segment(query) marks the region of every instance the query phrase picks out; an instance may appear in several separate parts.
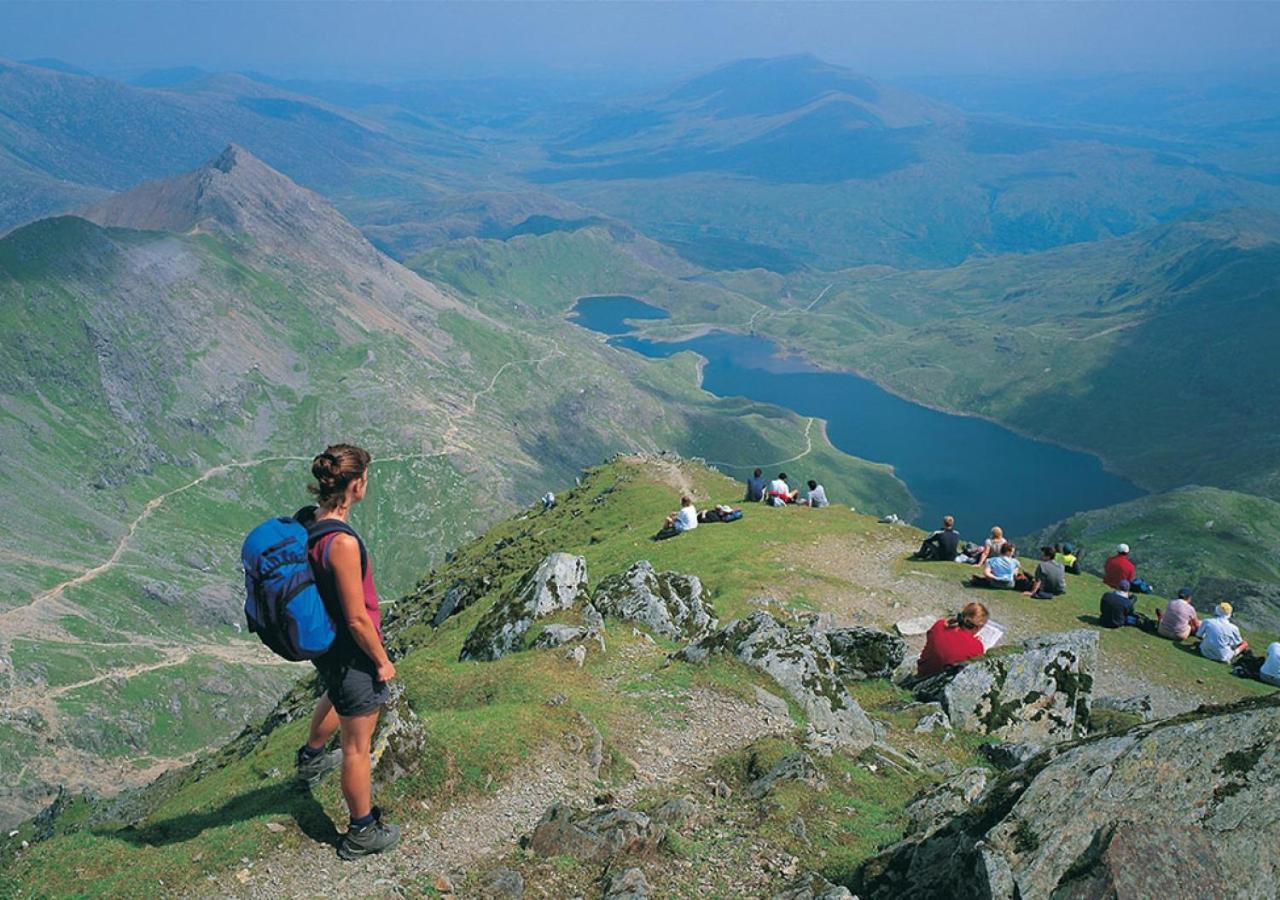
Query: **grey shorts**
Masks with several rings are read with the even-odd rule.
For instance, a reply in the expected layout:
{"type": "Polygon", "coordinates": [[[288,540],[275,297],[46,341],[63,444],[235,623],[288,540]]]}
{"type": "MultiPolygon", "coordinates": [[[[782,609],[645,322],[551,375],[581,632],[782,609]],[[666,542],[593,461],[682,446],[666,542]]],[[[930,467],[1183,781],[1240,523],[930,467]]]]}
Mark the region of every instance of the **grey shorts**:
{"type": "Polygon", "coordinates": [[[321,681],[330,700],[339,716],[348,717],[364,715],[376,710],[390,700],[390,689],[387,683],[376,680],[374,663],[361,653],[358,657],[342,660],[318,659],[314,661],[321,681]]]}

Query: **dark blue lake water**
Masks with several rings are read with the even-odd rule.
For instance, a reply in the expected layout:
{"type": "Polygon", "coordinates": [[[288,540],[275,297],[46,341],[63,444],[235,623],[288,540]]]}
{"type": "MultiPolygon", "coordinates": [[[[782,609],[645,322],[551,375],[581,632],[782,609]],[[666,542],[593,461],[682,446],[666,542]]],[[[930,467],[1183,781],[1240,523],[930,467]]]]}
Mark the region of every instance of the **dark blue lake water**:
{"type": "MultiPolygon", "coordinates": [[[[1106,471],[1097,457],[1025,437],[988,421],[936,411],[895,396],[867,380],[852,374],[822,371],[799,358],[778,356],[776,345],[764,338],[717,332],[683,342],[655,342],[633,336],[626,320],[666,319],[666,312],[629,296],[585,297],[574,306],[573,321],[610,337],[610,343],[656,359],[688,350],[705,357],[703,388],[721,397],[738,396],[786,407],[802,415],[826,419],[831,443],[848,454],[891,465],[921,506],[918,522],[932,527],[947,512],[956,516],[958,529],[967,539],[980,540],[992,524],[999,524],[1011,535],[1027,534],[1077,512],[1133,499],[1143,492],[1126,480],[1106,471]]],[[[827,484],[828,494],[839,503],[839,487],[827,484]]],[[[757,463],[743,459],[743,468],[757,463]]]]}

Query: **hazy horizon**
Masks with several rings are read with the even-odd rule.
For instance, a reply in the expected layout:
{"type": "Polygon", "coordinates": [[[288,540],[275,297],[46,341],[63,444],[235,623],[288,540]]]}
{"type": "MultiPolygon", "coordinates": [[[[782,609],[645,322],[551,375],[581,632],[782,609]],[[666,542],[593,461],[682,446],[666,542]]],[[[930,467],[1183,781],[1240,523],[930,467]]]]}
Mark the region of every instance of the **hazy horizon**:
{"type": "Polygon", "coordinates": [[[16,60],[57,59],[105,76],[128,77],[153,69],[193,66],[213,71],[254,71],[277,77],[384,80],[526,74],[600,76],[630,81],[665,78],[743,58],[809,54],[878,77],[986,75],[1019,78],[1089,76],[1120,73],[1177,74],[1274,69],[1280,24],[1280,3],[1224,3],[1006,4],[994,3],[520,3],[352,4],[208,2],[200,4],[111,2],[48,3],[0,2],[0,56],[16,60]]]}

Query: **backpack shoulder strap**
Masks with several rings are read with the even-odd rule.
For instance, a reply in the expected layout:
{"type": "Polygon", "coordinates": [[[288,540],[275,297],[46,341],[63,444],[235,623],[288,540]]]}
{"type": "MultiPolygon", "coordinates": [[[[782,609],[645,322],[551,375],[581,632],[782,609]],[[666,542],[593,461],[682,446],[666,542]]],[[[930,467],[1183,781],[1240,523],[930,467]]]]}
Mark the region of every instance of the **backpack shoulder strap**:
{"type": "Polygon", "coordinates": [[[357,533],[345,522],[335,519],[314,520],[307,528],[308,534],[308,549],[320,540],[329,535],[339,533],[346,534],[356,539],[359,546],[362,572],[367,570],[368,560],[365,545],[357,533]]]}

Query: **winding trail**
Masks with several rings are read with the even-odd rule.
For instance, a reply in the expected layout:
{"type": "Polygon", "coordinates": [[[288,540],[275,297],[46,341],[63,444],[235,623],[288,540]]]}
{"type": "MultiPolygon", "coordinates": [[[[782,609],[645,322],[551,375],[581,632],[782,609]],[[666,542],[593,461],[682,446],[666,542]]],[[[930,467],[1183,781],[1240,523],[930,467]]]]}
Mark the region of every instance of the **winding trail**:
{"type": "Polygon", "coordinates": [[[810,313],[813,309],[826,295],[834,285],[833,282],[828,284],[802,309],[792,308],[784,310],[776,310],[771,307],[763,307],[755,312],[747,322],[747,329],[753,333],[757,319],[763,314],[775,314],[779,316],[785,316],[797,313],[810,313]]]}
{"type": "Polygon", "coordinates": [[[762,468],[772,468],[796,461],[809,455],[813,450],[812,427],[817,420],[815,417],[809,417],[806,424],[805,433],[806,448],[801,453],[783,460],[765,463],[734,463],[710,460],[705,460],[708,464],[716,467],[739,468],[745,468],[753,466],[758,466],[762,468]]]}

